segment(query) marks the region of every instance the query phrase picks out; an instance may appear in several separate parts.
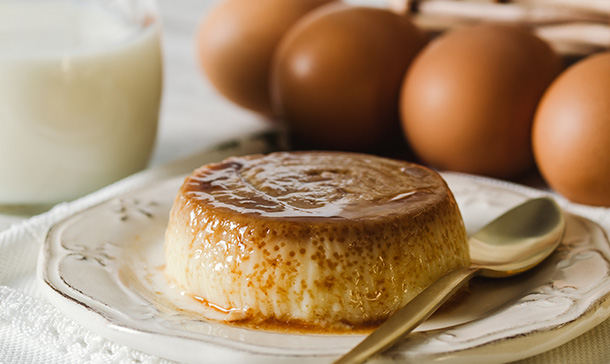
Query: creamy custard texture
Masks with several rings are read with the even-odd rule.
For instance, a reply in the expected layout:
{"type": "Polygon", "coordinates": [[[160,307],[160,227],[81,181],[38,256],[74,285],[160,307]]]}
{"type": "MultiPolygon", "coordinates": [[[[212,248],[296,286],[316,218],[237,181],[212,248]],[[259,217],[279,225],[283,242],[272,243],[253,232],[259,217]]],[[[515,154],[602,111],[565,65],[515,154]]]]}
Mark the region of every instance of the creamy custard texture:
{"type": "Polygon", "coordinates": [[[452,269],[470,264],[465,229],[456,203],[444,180],[436,173],[419,165],[367,155],[335,152],[284,152],[261,156],[236,157],[200,168],[187,178],[177,195],[166,234],[166,273],[169,279],[186,293],[226,313],[226,321],[271,322],[332,328],[361,326],[380,322],[406,303],[433,281],[452,269]]]}

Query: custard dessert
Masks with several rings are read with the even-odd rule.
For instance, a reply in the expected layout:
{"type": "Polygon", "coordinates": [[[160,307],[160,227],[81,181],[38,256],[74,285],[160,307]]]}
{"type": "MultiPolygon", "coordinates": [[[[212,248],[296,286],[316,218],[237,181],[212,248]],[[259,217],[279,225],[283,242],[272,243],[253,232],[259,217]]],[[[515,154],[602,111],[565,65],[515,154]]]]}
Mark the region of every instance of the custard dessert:
{"type": "Polygon", "coordinates": [[[323,328],[360,327],[378,324],[410,300],[431,283],[449,271],[469,264],[469,254],[465,229],[460,212],[452,194],[442,177],[432,170],[416,164],[363,154],[336,152],[279,152],[274,154],[235,157],[199,168],[187,178],[178,193],[171,212],[165,240],[166,276],[183,292],[226,314],[225,320],[258,323],[292,324],[323,328]]]}

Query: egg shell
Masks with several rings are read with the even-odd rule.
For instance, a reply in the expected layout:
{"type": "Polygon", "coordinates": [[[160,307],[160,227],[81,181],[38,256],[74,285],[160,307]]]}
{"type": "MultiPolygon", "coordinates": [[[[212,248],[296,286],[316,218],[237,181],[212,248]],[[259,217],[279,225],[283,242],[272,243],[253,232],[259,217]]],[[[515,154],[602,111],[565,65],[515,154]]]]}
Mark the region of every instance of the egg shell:
{"type": "Polygon", "coordinates": [[[561,69],[560,59],[548,45],[528,30],[515,26],[492,24],[478,24],[449,31],[432,42],[416,57],[405,78],[401,96],[401,111],[403,130],[408,141],[416,154],[424,162],[438,168],[502,178],[514,178],[534,168],[534,163],[531,145],[531,126],[537,104],[545,89],[561,69]]]}
{"type": "Polygon", "coordinates": [[[265,114],[271,114],[271,105],[269,93],[269,77],[272,57],[281,38],[296,21],[311,10],[333,0],[225,0],[216,4],[203,19],[197,31],[196,37],[198,58],[205,74],[218,91],[231,101],[245,108],[265,114]]]}
{"type": "Polygon", "coordinates": [[[610,51],[585,58],[564,71],[550,87],[542,99],[535,117],[532,140],[537,164],[543,177],[550,186],[559,193],[576,202],[592,205],[610,206],[610,51]]]}
{"type": "Polygon", "coordinates": [[[398,100],[401,82],[408,65],[426,41],[423,34],[406,18],[381,8],[332,4],[315,10],[301,19],[282,40],[274,61],[272,77],[272,97],[274,109],[293,134],[307,145],[318,148],[366,151],[388,142],[401,133],[398,112],[398,100]]]}

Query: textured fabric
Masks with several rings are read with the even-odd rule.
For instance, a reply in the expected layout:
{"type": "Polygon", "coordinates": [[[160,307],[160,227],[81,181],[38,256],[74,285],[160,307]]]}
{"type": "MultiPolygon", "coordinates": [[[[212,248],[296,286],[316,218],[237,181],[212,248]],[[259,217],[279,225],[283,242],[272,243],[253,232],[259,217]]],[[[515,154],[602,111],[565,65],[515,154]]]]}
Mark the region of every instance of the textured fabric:
{"type": "Polygon", "coordinates": [[[87,331],[60,313],[53,307],[42,299],[23,293],[16,289],[2,286],[0,292],[0,363],[147,363],[168,363],[168,361],[139,352],[109,341],[97,335],[87,331]]]}
{"type": "Polygon", "coordinates": [[[557,348],[547,352],[518,362],[520,364],[549,364],[553,363],[596,364],[605,364],[610,363],[610,321],[607,320],[591,330],[569,342],[557,348]]]}

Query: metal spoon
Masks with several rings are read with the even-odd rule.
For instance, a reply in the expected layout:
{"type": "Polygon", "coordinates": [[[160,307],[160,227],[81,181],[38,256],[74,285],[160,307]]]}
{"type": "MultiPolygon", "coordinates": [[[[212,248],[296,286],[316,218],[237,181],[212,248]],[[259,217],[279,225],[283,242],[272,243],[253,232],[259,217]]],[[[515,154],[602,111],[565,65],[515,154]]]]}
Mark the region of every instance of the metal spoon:
{"type": "Polygon", "coordinates": [[[474,276],[480,276],[498,278],[511,276],[525,271],[535,266],[552,253],[561,241],[565,230],[565,216],[552,198],[543,197],[529,200],[505,213],[484,227],[469,239],[471,262],[470,267],[460,268],[450,272],[431,285],[400,309],[378,328],[348,353],[333,363],[338,364],[361,363],[374,355],[387,349],[403,338],[435,312],[445,301],[474,276]]]}

